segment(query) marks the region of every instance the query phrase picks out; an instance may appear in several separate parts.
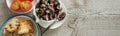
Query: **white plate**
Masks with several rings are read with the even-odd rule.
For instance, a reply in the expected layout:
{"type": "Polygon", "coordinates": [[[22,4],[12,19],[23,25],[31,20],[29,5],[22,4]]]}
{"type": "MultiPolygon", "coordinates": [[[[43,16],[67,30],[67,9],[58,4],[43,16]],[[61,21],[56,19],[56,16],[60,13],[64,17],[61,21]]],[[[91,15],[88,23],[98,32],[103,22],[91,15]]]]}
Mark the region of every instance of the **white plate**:
{"type": "MultiPolygon", "coordinates": [[[[6,0],[6,3],[8,7],[12,12],[20,14],[28,13],[28,12],[32,11],[33,7],[28,11],[23,13],[19,13],[22,11],[12,11],[14,10],[10,9],[11,3],[15,0],[6,0]]],[[[32,4],[33,6],[40,0],[33,0],[32,4]]]]}
{"type": "MultiPolygon", "coordinates": [[[[62,7],[62,11],[66,13],[66,14],[65,18],[61,21],[54,23],[50,28],[50,29],[54,29],[59,27],[64,23],[67,18],[67,12],[65,7],[63,3],[59,0],[60,4],[60,7],[62,7]]],[[[33,13],[36,19],[36,22],[40,24],[40,26],[41,26],[45,28],[46,28],[52,24],[55,20],[56,19],[48,21],[40,20],[37,16],[35,12],[35,7],[32,9],[34,10],[33,13]]]]}
{"type": "Polygon", "coordinates": [[[4,29],[7,24],[8,26],[8,23],[14,19],[16,19],[16,17],[22,17],[22,18],[31,20],[33,23],[34,29],[35,27],[36,36],[42,36],[41,32],[41,28],[37,25],[39,24],[36,24],[32,18],[32,17],[25,15],[17,15],[9,18],[7,18],[9,19],[5,21],[0,28],[0,33],[1,31],[0,36],[4,36],[4,31],[5,33],[4,29]]]}

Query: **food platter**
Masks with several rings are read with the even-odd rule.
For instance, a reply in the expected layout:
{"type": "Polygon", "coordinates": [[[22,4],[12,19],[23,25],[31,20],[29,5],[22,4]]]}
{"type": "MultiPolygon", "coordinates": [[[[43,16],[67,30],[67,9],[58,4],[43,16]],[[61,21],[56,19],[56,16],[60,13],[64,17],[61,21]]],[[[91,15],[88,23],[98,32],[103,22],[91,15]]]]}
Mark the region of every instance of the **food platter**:
{"type": "Polygon", "coordinates": [[[67,15],[68,17],[66,9],[63,3],[59,0],[54,0],[56,1],[52,0],[49,0],[45,1],[45,2],[43,0],[10,0],[6,0],[6,4],[8,7],[12,12],[13,13],[17,14],[15,15],[14,15],[6,20],[2,25],[0,28],[0,33],[1,31],[0,36],[6,36],[10,31],[11,36],[13,36],[15,34],[18,36],[22,34],[23,36],[23,34],[25,35],[28,34],[26,35],[42,36],[41,26],[42,27],[46,29],[50,26],[49,30],[50,29],[54,29],[60,27],[67,19],[67,15]],[[46,10],[41,10],[43,14],[37,13],[39,12],[41,12],[37,10],[36,12],[36,10],[39,3],[40,5],[41,2],[42,1],[42,3],[43,5],[41,5],[39,7],[45,6],[44,5],[45,4],[46,2],[48,3],[45,5],[47,7],[43,8],[37,8],[40,9],[44,9],[46,10]],[[32,12],[33,16],[28,15],[25,13],[30,13],[28,12],[32,12]],[[51,1],[53,3],[51,6],[51,1]],[[45,3],[43,4],[43,1],[45,3]],[[53,6],[54,4],[54,8],[53,6]],[[19,22],[18,20],[19,18],[19,22]],[[43,16],[40,16],[41,15],[43,16]],[[34,19],[36,20],[33,20],[34,19]]]}

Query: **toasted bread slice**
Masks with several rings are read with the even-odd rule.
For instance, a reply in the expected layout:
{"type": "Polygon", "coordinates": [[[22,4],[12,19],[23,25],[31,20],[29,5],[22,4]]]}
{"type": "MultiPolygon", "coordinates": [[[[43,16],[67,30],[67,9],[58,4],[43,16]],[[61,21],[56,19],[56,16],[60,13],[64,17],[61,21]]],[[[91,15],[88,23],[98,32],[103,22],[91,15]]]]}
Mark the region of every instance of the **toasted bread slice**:
{"type": "Polygon", "coordinates": [[[13,19],[5,28],[5,30],[9,32],[13,32],[16,31],[19,26],[19,22],[18,21],[20,20],[16,19],[13,19]]]}
{"type": "Polygon", "coordinates": [[[20,22],[20,26],[18,30],[18,34],[23,34],[28,33],[34,31],[33,24],[31,20],[27,20],[25,21],[21,23],[20,22]]]}

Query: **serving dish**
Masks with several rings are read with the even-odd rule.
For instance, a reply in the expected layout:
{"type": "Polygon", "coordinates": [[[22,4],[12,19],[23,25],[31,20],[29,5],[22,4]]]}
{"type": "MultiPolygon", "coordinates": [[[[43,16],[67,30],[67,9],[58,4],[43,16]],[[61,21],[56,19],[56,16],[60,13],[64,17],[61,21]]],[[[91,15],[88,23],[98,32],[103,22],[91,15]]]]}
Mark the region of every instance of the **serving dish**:
{"type": "Polygon", "coordinates": [[[43,36],[41,34],[41,30],[40,26],[36,23],[34,21],[32,18],[32,17],[25,15],[17,15],[9,18],[7,18],[9,19],[5,21],[0,28],[0,36],[6,36],[4,35],[5,31],[5,26],[8,25],[9,22],[17,17],[20,17],[28,19],[32,21],[33,23],[33,25],[35,29],[35,34],[36,32],[35,36],[43,36]]]}
{"type": "Polygon", "coordinates": [[[60,21],[56,22],[56,19],[51,20],[47,21],[39,19],[39,17],[37,15],[35,10],[37,9],[35,7],[37,6],[34,6],[33,11],[34,9],[33,13],[36,19],[36,22],[40,24],[40,26],[44,27],[45,28],[46,28],[52,24],[53,24],[49,29],[54,29],[59,27],[64,23],[67,18],[67,12],[65,7],[63,3],[59,0],[58,0],[60,4],[61,9],[62,7],[62,13],[63,11],[66,15],[64,19],[60,21]],[[54,23],[54,22],[55,22],[56,23],[54,23]]]}
{"type": "Polygon", "coordinates": [[[26,11],[15,11],[11,9],[11,4],[12,4],[14,0],[6,0],[6,3],[9,9],[14,13],[21,14],[25,14],[31,12],[29,11],[33,11],[33,6],[40,0],[33,0],[32,3],[32,8],[30,10],[26,11]]]}

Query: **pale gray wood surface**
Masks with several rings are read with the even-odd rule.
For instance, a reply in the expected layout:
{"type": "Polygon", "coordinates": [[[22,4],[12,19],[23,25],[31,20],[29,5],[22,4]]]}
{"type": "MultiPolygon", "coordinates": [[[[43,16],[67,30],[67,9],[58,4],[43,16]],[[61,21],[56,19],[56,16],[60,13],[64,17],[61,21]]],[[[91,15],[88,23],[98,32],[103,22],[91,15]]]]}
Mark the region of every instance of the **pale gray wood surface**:
{"type": "MultiPolygon", "coordinates": [[[[45,36],[120,36],[120,0],[61,0],[65,5],[67,9],[68,14],[68,18],[66,22],[60,27],[55,29],[49,30],[44,34],[42,35],[45,36]]],[[[11,12],[7,7],[5,1],[6,0],[0,0],[0,25],[9,17],[10,17],[12,13],[9,12],[11,12]]]]}

